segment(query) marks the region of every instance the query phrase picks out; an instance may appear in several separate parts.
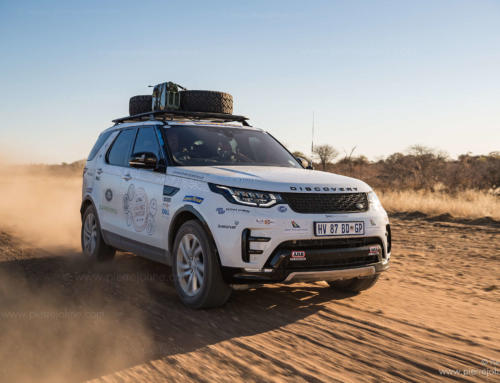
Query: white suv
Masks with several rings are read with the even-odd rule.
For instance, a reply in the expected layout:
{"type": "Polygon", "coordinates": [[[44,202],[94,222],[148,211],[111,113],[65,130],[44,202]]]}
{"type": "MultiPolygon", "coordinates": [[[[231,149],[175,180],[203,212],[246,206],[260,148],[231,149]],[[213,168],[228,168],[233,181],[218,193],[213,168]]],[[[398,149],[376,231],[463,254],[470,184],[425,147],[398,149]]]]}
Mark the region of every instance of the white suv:
{"type": "Polygon", "coordinates": [[[193,309],[223,305],[229,298],[232,286],[239,284],[308,281],[326,281],[334,288],[357,292],[372,287],[380,273],[389,267],[391,237],[388,217],[372,189],[363,181],[330,173],[307,169],[267,132],[247,125],[245,117],[204,113],[155,112],[114,120],[116,124],[100,135],[88,158],[84,172],[81,212],[82,218],[82,245],[84,255],[98,261],[110,260],[117,249],[131,252],[171,266],[175,286],[182,301],[193,309]]]}

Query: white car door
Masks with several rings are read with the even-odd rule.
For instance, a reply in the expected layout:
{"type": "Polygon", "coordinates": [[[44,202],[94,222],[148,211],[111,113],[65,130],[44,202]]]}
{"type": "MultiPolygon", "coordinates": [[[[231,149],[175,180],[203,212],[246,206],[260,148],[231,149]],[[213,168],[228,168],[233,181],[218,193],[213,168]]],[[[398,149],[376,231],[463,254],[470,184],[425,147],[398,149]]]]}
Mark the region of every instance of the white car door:
{"type": "Polygon", "coordinates": [[[128,232],[127,218],[124,209],[124,197],[127,191],[127,175],[130,171],[129,160],[132,146],[134,142],[137,130],[136,127],[122,130],[112,144],[111,148],[103,159],[101,165],[96,171],[96,194],[98,213],[102,230],[122,236],[126,236],[128,232]]]}
{"type": "Polygon", "coordinates": [[[127,184],[127,190],[124,199],[124,206],[128,231],[128,238],[141,243],[161,249],[166,249],[167,217],[162,210],[163,202],[163,190],[165,179],[165,163],[163,151],[159,143],[155,126],[145,126],[139,128],[132,152],[132,157],[136,156],[142,153],[151,153],[155,155],[158,160],[159,166],[155,169],[143,167],[139,164],[128,169],[126,184],[127,184]]]}

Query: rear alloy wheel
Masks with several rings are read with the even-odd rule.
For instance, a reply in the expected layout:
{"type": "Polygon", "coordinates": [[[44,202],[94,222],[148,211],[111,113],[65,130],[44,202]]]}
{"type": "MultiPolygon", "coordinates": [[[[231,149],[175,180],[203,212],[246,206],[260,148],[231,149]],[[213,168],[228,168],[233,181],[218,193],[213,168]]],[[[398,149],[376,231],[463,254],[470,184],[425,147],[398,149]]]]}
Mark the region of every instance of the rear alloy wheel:
{"type": "Polygon", "coordinates": [[[85,257],[86,258],[93,261],[106,261],[112,259],[115,254],[115,249],[105,243],[102,237],[99,221],[93,205],[89,205],[84,212],[82,223],[81,238],[82,252],[85,257]]]}
{"type": "Polygon", "coordinates": [[[198,221],[191,220],[182,225],[176,235],[173,252],[173,257],[172,270],[175,287],[180,298],[184,304],[192,308],[207,308],[221,306],[229,299],[231,293],[231,289],[223,280],[217,253],[213,240],[198,221]]]}
{"type": "Polygon", "coordinates": [[[376,274],[367,278],[356,278],[344,280],[332,281],[327,282],[331,288],[341,291],[357,293],[370,288],[374,286],[378,279],[380,274],[376,274]]]}

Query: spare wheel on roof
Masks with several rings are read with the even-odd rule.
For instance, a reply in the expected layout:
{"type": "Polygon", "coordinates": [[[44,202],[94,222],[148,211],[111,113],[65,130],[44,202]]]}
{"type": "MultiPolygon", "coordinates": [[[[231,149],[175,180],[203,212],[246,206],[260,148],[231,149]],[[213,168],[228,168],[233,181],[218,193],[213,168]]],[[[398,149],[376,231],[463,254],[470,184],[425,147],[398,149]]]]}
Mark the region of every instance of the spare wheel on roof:
{"type": "Polygon", "coordinates": [[[231,94],[222,92],[201,90],[186,90],[180,92],[181,98],[180,100],[181,104],[181,110],[197,112],[203,112],[233,114],[233,98],[231,94]]]}
{"type": "Polygon", "coordinates": [[[151,112],[152,110],[152,95],[139,95],[137,96],[131,97],[129,101],[129,115],[134,115],[142,113],[151,112]]]}

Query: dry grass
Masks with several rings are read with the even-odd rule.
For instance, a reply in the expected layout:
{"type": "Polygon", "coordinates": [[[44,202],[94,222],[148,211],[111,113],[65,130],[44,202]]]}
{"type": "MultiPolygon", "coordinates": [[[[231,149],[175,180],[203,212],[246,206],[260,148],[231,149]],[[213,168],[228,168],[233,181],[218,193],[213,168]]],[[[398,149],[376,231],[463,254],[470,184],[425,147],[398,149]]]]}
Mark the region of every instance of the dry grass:
{"type": "Polygon", "coordinates": [[[455,195],[439,192],[413,191],[376,192],[386,210],[390,212],[413,212],[418,211],[426,214],[433,215],[448,213],[457,218],[475,218],[490,217],[496,220],[500,220],[500,197],[494,195],[483,191],[468,190],[455,195]]]}

